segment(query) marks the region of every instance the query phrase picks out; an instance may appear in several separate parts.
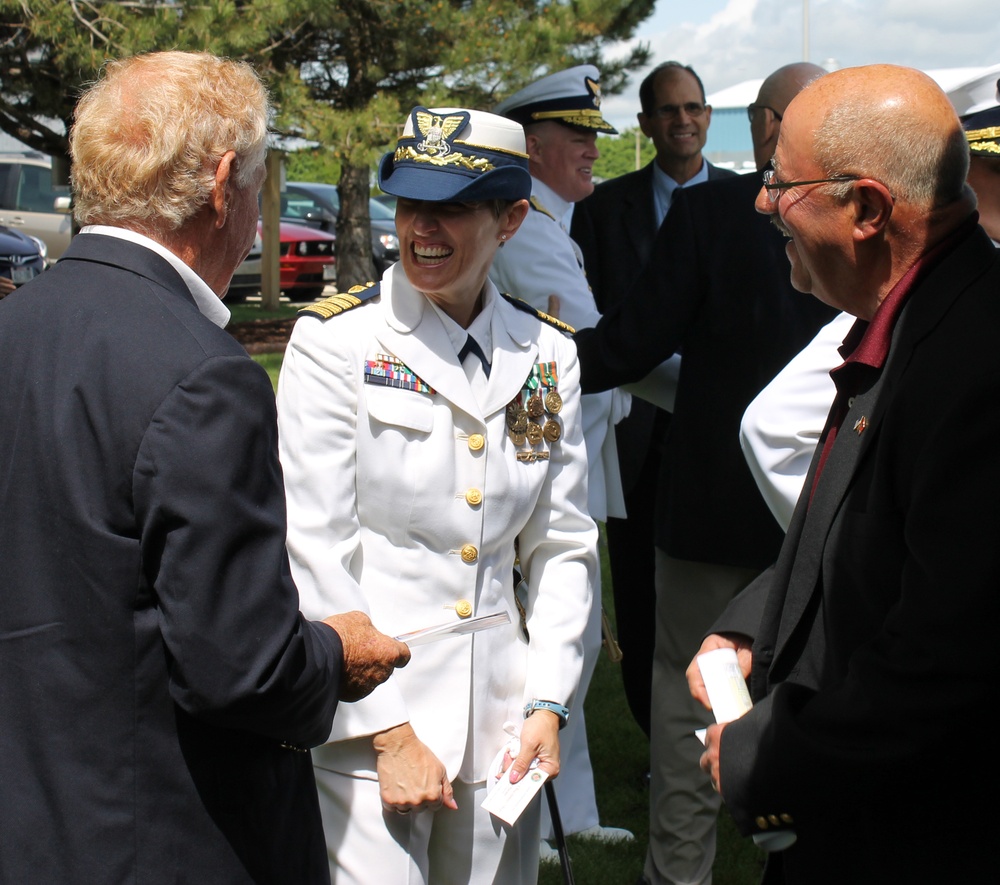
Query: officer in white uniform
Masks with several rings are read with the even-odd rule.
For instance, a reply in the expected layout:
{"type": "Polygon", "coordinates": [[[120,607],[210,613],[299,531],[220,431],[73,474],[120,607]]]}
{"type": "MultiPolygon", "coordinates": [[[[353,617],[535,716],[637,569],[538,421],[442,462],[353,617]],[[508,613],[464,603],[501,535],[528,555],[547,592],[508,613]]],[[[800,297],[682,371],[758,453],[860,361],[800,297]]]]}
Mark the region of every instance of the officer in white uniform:
{"type": "MultiPolygon", "coordinates": [[[[601,115],[599,73],[593,65],[581,65],[541,78],[497,105],[495,111],[524,125],[531,173],[531,208],[517,237],[496,254],[490,274],[501,291],[516,295],[543,311],[551,310],[550,297],[557,296],[559,318],[576,329],[594,326],[600,317],[584,272],[582,254],[568,233],[573,205],[593,192],[592,164],[599,157],[596,134],[617,132],[601,115]]],[[[565,832],[607,839],[632,839],[627,830],[600,827],[582,705],[601,646],[599,574],[594,586],[595,605],[590,615],[586,641],[584,674],[573,717],[564,739],[563,776],[556,786],[565,832]]],[[[598,521],[625,514],[613,426],[628,412],[629,395],[617,390],[583,396],[583,420],[589,467],[589,507],[591,516],[598,521]]],[[[551,828],[543,818],[543,833],[551,839],[551,828]]]]}
{"type": "Polygon", "coordinates": [[[540,795],[511,827],[481,809],[492,761],[513,731],[520,730],[521,752],[513,766],[523,772],[532,759],[552,775],[559,771],[559,734],[577,690],[583,661],[582,640],[597,569],[597,528],[587,512],[587,469],[580,410],[579,368],[573,339],[527,305],[505,300],[486,276],[494,251],[513,236],[528,209],[530,186],[522,127],[478,110],[415,108],[394,151],[379,166],[379,186],[398,197],[396,217],[402,255],[377,286],[331,297],[313,306],[295,327],[284,359],[278,393],[281,453],[288,503],[288,548],[304,612],[361,609],[389,636],[506,611],[510,624],[414,647],[411,663],[362,702],[341,707],[329,743],[313,752],[334,883],[532,883],[537,875],[540,795]],[[516,555],[525,581],[516,599],[513,578],[516,555]]]}

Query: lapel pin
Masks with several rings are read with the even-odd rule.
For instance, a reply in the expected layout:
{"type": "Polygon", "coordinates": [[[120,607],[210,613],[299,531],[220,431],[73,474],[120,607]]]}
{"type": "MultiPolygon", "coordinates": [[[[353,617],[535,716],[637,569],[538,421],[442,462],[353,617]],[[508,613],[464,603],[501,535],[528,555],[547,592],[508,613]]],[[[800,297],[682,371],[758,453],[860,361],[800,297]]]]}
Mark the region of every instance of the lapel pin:
{"type": "Polygon", "coordinates": [[[860,436],[864,432],[868,424],[867,418],[863,416],[854,423],[853,430],[860,436]]]}

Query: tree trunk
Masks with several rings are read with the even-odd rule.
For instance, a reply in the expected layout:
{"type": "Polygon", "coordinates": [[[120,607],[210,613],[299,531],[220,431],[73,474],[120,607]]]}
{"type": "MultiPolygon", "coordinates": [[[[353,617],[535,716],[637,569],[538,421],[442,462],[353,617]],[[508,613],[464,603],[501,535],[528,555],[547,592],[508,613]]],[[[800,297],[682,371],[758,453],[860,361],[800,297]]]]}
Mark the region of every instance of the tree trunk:
{"type": "Polygon", "coordinates": [[[336,231],[337,289],[343,293],[351,287],[376,279],[372,255],[369,203],[370,191],[368,167],[353,166],[345,164],[342,169],[339,185],[340,206],[336,231]]]}

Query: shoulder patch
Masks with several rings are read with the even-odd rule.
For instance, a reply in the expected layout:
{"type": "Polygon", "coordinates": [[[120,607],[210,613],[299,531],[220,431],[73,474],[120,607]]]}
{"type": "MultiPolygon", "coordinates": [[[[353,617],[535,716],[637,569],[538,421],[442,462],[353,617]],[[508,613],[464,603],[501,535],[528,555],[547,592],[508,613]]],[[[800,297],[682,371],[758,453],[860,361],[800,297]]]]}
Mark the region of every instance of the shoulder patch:
{"type": "Polygon", "coordinates": [[[543,322],[569,335],[574,335],[576,330],[568,324],[548,314],[537,309],[524,300],[517,298],[505,293],[501,293],[502,297],[509,303],[516,308],[532,315],[536,317],[543,322]]]}
{"type": "Polygon", "coordinates": [[[536,196],[531,196],[529,202],[531,207],[545,215],[554,221],[558,221],[553,214],[543,206],[536,196]]]}
{"type": "Polygon", "coordinates": [[[337,293],[312,304],[306,306],[299,309],[298,313],[328,319],[358,306],[380,294],[380,283],[369,282],[364,285],[353,286],[345,293],[337,293]]]}

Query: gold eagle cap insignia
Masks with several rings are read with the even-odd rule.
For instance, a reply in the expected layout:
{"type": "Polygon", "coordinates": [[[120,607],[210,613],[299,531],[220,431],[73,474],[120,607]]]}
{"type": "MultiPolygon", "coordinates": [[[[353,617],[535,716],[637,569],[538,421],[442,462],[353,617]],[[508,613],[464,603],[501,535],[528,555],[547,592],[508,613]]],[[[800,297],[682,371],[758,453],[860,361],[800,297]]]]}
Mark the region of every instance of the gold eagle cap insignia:
{"type": "Polygon", "coordinates": [[[585,78],[586,84],[593,97],[593,103],[596,108],[600,108],[601,102],[601,88],[599,82],[593,80],[589,78],[585,78]]]}
{"type": "Polygon", "coordinates": [[[414,113],[415,122],[418,130],[424,139],[416,145],[416,149],[430,154],[443,156],[448,154],[451,150],[449,139],[462,128],[468,118],[465,114],[442,116],[433,114],[425,110],[419,110],[414,113]]]}

